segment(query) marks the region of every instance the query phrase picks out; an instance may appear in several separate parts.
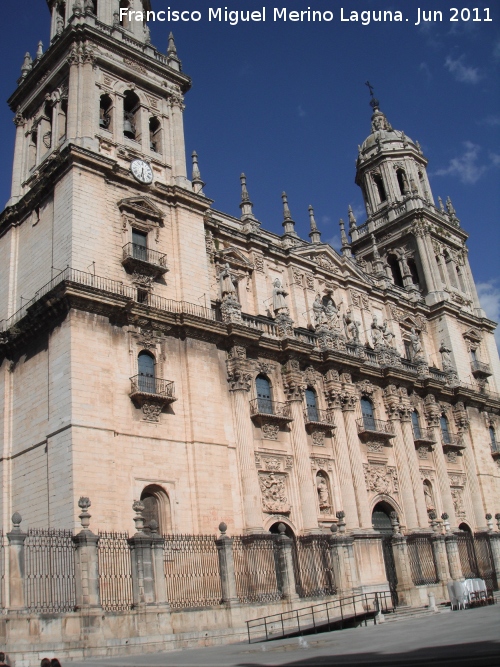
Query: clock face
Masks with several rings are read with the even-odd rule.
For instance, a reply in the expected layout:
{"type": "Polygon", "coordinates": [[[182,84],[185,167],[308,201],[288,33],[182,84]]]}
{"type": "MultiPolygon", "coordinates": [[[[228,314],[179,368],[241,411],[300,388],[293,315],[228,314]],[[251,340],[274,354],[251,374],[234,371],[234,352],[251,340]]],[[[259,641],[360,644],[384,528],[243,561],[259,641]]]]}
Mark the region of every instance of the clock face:
{"type": "Polygon", "coordinates": [[[153,179],[153,172],[150,165],[146,162],[140,159],[136,159],[131,162],[131,171],[135,178],[140,182],[146,184],[152,183],[153,179]]]}

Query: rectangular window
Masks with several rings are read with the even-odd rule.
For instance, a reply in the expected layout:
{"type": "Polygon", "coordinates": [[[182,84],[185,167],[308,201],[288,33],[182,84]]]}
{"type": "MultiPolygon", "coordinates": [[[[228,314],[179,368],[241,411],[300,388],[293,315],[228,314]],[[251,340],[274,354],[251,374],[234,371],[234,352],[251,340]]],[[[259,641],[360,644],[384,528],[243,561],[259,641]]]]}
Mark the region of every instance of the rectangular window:
{"type": "Polygon", "coordinates": [[[405,358],[410,361],[412,360],[412,356],[413,352],[411,342],[405,340],[404,343],[405,354],[405,358]]]}
{"type": "Polygon", "coordinates": [[[147,234],[141,231],[132,228],[132,230],[133,257],[138,260],[147,261],[147,234]]]}

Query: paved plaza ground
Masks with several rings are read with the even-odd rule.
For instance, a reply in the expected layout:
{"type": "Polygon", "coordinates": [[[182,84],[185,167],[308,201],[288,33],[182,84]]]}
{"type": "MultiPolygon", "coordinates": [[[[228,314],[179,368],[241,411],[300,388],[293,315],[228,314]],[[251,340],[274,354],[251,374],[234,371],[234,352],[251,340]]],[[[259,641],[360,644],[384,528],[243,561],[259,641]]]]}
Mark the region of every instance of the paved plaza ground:
{"type": "Polygon", "coordinates": [[[301,639],[286,639],[260,644],[239,643],[230,645],[117,658],[91,659],[70,663],[72,667],[242,667],[285,665],[307,667],[333,665],[345,666],[370,665],[371,667],[437,665],[441,667],[500,667],[500,604],[491,607],[437,614],[391,623],[312,635],[301,639]]]}

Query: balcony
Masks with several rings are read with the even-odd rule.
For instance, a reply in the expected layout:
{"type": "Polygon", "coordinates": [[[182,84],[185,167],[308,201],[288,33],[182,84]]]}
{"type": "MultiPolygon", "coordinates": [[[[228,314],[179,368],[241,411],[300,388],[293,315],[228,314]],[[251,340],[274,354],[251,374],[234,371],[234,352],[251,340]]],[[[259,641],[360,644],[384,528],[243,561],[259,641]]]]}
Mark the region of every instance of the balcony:
{"type": "Polygon", "coordinates": [[[415,445],[420,446],[430,446],[436,444],[436,438],[434,434],[434,430],[430,428],[424,428],[413,426],[413,437],[415,445]]]}
{"type": "Polygon", "coordinates": [[[294,420],[291,414],[290,404],[286,403],[282,403],[262,398],[257,398],[250,401],[250,407],[251,417],[254,422],[259,424],[268,423],[273,423],[279,425],[284,425],[294,420]]]}
{"type": "Polygon", "coordinates": [[[329,410],[321,410],[312,406],[308,406],[304,411],[304,417],[306,429],[308,432],[324,430],[325,431],[330,431],[336,427],[333,416],[333,412],[329,410]]]}
{"type": "Polygon", "coordinates": [[[395,437],[392,423],[368,417],[365,418],[357,419],[356,422],[358,434],[360,438],[363,442],[377,440],[388,444],[391,439],[395,437]]]}
{"type": "Polygon", "coordinates": [[[156,279],[168,271],[167,262],[167,255],[147,248],[138,244],[128,243],[123,248],[122,264],[126,270],[132,272],[136,271],[140,273],[152,276],[156,279]]]}
{"type": "Polygon", "coordinates": [[[447,432],[441,433],[442,446],[445,451],[452,450],[461,450],[465,449],[465,444],[464,444],[462,435],[451,434],[447,432]]]}
{"type": "Polygon", "coordinates": [[[492,375],[489,364],[476,360],[472,360],[471,365],[472,375],[476,378],[486,378],[492,375]]]}
{"type": "Polygon", "coordinates": [[[134,403],[142,406],[146,403],[154,403],[163,406],[176,402],[174,382],[143,375],[137,375],[129,379],[131,382],[131,389],[130,396],[134,403]]]}

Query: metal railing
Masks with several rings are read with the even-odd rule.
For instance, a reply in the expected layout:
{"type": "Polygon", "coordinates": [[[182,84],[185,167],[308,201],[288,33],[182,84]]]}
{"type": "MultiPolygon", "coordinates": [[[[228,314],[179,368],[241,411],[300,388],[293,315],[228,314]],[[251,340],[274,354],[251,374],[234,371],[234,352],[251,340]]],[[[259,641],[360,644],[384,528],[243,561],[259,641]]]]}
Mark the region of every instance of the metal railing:
{"type": "Polygon", "coordinates": [[[363,417],[356,420],[357,429],[358,433],[371,432],[390,435],[394,435],[394,432],[392,422],[380,420],[368,417],[363,417]]]}
{"type": "Polygon", "coordinates": [[[428,585],[438,583],[439,580],[432,542],[432,537],[423,535],[409,535],[407,539],[408,553],[412,580],[415,585],[428,585]]]}
{"type": "Polygon", "coordinates": [[[291,419],[291,411],[289,403],[283,403],[261,398],[257,398],[250,401],[250,405],[251,415],[266,415],[291,419]]]}
{"type": "Polygon", "coordinates": [[[325,536],[317,535],[295,537],[293,547],[293,559],[297,593],[302,598],[335,595],[337,591],[333,568],[331,548],[328,540],[325,536]]]}
{"type": "Polygon", "coordinates": [[[165,269],[167,268],[167,255],[135,243],[130,242],[123,246],[123,260],[132,259],[165,269]]]}
{"type": "Polygon", "coordinates": [[[175,399],[175,387],[174,382],[162,379],[139,374],[130,378],[131,382],[131,394],[141,393],[142,394],[151,394],[167,398],[175,399]]]}
{"type": "Polygon", "coordinates": [[[222,599],[222,593],[219,560],[215,537],[211,535],[164,535],[165,542],[164,549],[164,567],[167,590],[167,598],[172,608],[192,608],[219,605],[222,599]]]}
{"type": "Polygon", "coordinates": [[[462,447],[463,445],[463,439],[461,435],[453,434],[446,431],[441,431],[441,436],[443,445],[447,446],[451,446],[462,447]]]}
{"type": "Polygon", "coordinates": [[[74,610],[76,603],[76,587],[75,578],[73,533],[69,530],[47,529],[29,529],[24,546],[25,550],[25,571],[26,608],[32,611],[43,612],[61,612],[74,610]]]}
{"type": "Polygon", "coordinates": [[[327,424],[333,426],[334,424],[334,418],[333,411],[329,410],[322,410],[313,406],[307,406],[304,410],[304,418],[307,423],[316,423],[327,424]]]}
{"type": "Polygon", "coordinates": [[[111,532],[99,531],[98,549],[99,583],[101,605],[105,611],[122,611],[131,609],[133,602],[130,548],[128,542],[128,533],[111,532]]]}
{"type": "Polygon", "coordinates": [[[267,602],[279,601],[282,597],[282,586],[279,572],[277,547],[274,534],[238,536],[233,537],[233,556],[237,598],[242,603],[267,602]]]}
{"type": "Polygon", "coordinates": [[[413,425],[413,437],[415,441],[435,442],[436,440],[433,429],[431,428],[417,426],[413,425]]]}
{"type": "Polygon", "coordinates": [[[275,614],[247,621],[248,643],[278,639],[290,636],[301,636],[306,634],[354,625],[364,621],[366,626],[368,619],[374,619],[376,624],[378,614],[394,611],[391,595],[388,591],[362,593],[328,601],[319,604],[275,614]]]}
{"type": "Polygon", "coordinates": [[[491,375],[491,372],[489,364],[482,362],[478,360],[473,360],[471,363],[471,368],[473,373],[483,374],[486,375],[491,375]]]}

